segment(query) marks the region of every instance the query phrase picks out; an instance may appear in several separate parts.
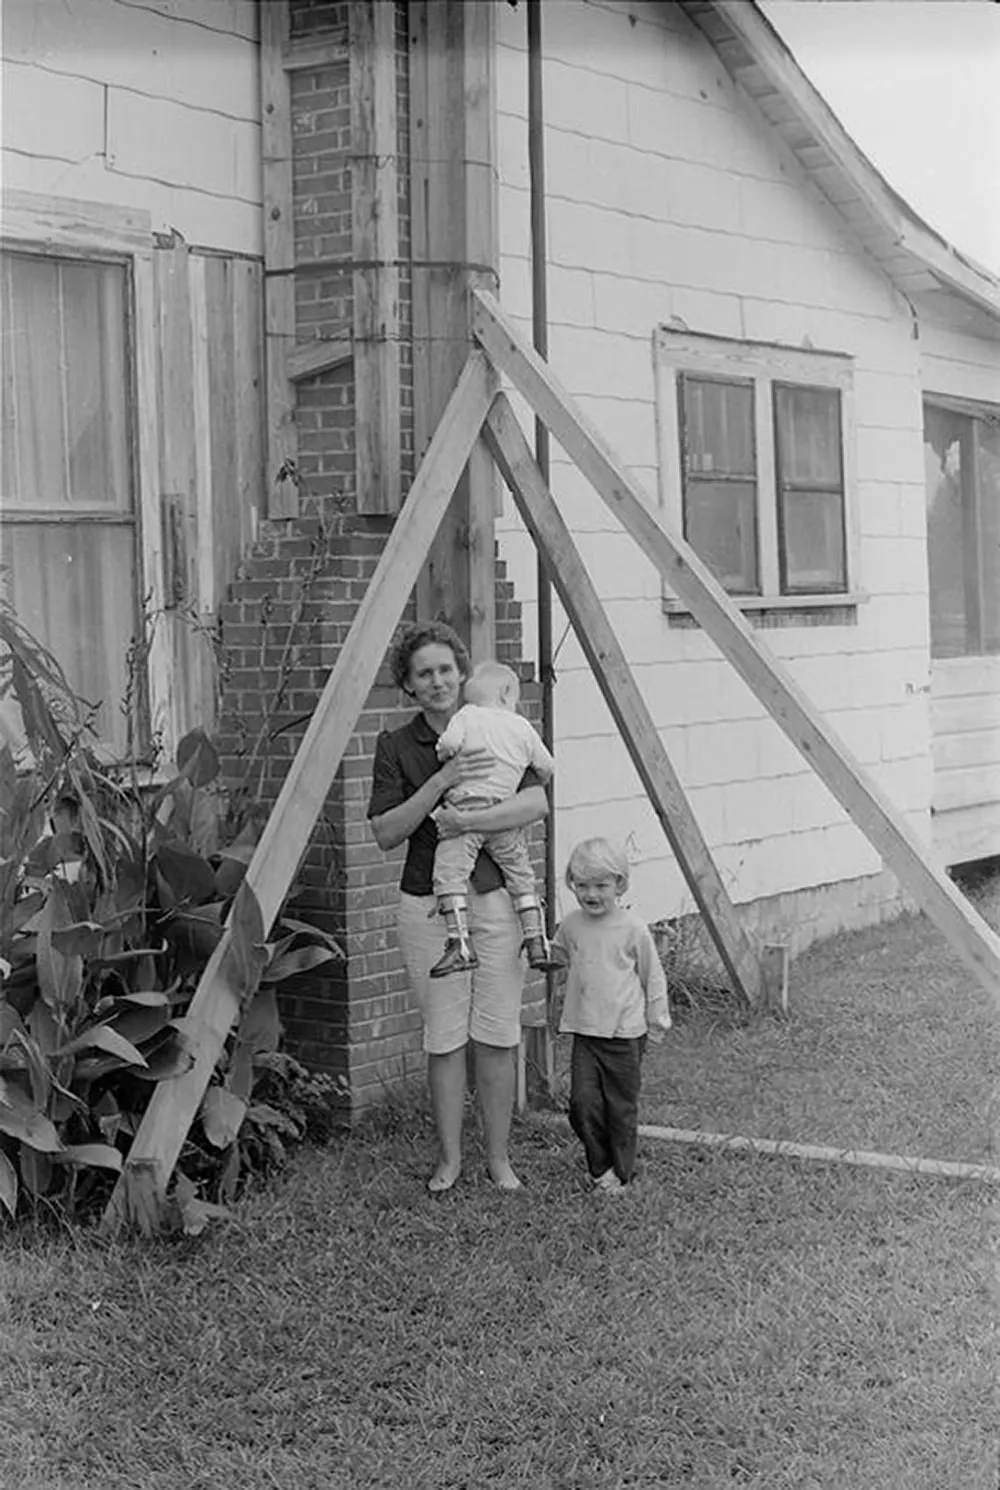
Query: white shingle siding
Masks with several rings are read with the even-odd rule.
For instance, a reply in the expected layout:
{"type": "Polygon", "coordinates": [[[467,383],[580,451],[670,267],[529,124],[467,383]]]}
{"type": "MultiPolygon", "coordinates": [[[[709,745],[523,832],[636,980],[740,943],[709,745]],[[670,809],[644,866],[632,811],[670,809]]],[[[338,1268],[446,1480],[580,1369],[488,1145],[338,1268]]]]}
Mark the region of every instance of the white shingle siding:
{"type": "MultiPolygon", "coordinates": [[[[790,624],[763,631],[763,637],[901,808],[926,830],[931,788],[928,710],[928,615],[919,351],[909,309],[747,99],[733,86],[715,53],[676,8],[578,2],[543,9],[550,360],[557,375],[654,498],[657,487],[652,332],[662,322],[703,333],[846,353],[852,356],[861,589],[869,595],[848,625],[790,624]]],[[[739,902],[877,873],[880,860],[753,695],[698,628],[671,626],[661,609],[659,576],[553,444],[551,482],[732,896],[739,902]]],[[[651,919],[691,907],[688,893],[578,646],[570,638],[556,658],[557,855],[561,864],[576,837],[602,832],[627,841],[633,864],[632,905],[651,919]]],[[[501,297],[531,331],[524,17],[502,5],[500,25],[501,297]]],[[[530,647],[534,624],[535,558],[509,509],[502,524],[502,549],[523,602],[530,647]]],[[[556,605],[555,640],[565,623],[556,605]]]]}
{"type": "Polygon", "coordinates": [[[261,253],[259,73],[255,7],[246,0],[166,0],[142,5],[123,0],[66,0],[62,3],[4,0],[4,62],[3,177],[6,188],[149,211],[154,232],[178,231],[189,243],[242,253],[261,253]]]}

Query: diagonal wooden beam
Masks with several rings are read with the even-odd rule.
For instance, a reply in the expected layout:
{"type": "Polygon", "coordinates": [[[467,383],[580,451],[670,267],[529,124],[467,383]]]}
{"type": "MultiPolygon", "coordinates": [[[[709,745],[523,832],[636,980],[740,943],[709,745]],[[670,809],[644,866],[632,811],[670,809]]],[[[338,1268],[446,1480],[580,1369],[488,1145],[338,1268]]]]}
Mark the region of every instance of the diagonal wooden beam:
{"type": "MultiPolygon", "coordinates": [[[[492,396],[491,369],[481,352],[472,351],[397,520],[248,867],[246,882],[258,898],[265,930],[269,929],[289,888],[390,641],[477,438],[492,396]]],[[[205,968],[186,1017],[195,1034],[198,1049],[194,1066],[182,1076],[157,1084],[104,1217],[104,1229],[117,1229],[132,1213],[130,1186],[133,1175],[145,1198],[142,1206],[147,1215],[163,1199],[170,1176],[228,1034],[240,1016],[242,981],[228,930],[205,968]]]]}
{"type": "Polygon", "coordinates": [[[998,1003],[1000,999],[1000,940],[948,878],[927,859],[923,845],[905,819],[832,730],[786,668],[767,649],[691,547],[663,525],[647,495],[489,294],[473,291],[473,332],[498,368],[507,375],[669,584],[907,889],[998,1003]]]}
{"type": "Polygon", "coordinates": [[[531,452],[506,396],[500,393],[492,405],[484,431],[485,440],[504,477],[540,555],[545,559],[564,607],[676,857],[734,987],[754,1005],[760,1000],[761,970],[720,877],[682,787],[585,566],[531,452]]]}

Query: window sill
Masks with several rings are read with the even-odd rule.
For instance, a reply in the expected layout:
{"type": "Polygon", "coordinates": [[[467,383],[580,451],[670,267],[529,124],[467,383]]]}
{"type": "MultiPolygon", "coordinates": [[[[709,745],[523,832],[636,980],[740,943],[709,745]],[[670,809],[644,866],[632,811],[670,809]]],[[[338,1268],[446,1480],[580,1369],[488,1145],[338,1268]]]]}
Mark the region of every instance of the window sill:
{"type": "MultiPolygon", "coordinates": [[[[854,623],[858,606],[867,602],[869,595],[861,590],[846,593],[796,596],[729,596],[733,603],[759,625],[841,625],[854,623]]],[[[661,603],[663,612],[671,624],[694,626],[698,624],[688,607],[681,601],[673,597],[664,596],[661,603]]]]}

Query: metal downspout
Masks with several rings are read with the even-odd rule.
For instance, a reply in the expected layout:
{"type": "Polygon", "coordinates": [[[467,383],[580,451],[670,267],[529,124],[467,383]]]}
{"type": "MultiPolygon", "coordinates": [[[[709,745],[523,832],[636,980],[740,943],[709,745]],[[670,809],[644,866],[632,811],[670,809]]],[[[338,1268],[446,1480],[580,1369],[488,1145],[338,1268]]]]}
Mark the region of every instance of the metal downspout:
{"type": "MultiPolygon", "coordinates": [[[[541,0],[527,0],[528,92],[528,126],[533,345],[541,357],[548,359],[547,293],[547,253],[545,207],[544,128],[542,74],[541,0]]],[[[538,670],[542,693],[542,738],[551,752],[554,742],[552,632],[552,588],[548,568],[539,553],[537,563],[538,670]]],[[[546,835],[545,880],[546,927],[550,936],[554,929],[556,890],[554,796],[552,783],[548,784],[549,816],[546,835]]],[[[535,459],[547,485],[549,481],[549,432],[541,420],[535,419],[535,459]]]]}

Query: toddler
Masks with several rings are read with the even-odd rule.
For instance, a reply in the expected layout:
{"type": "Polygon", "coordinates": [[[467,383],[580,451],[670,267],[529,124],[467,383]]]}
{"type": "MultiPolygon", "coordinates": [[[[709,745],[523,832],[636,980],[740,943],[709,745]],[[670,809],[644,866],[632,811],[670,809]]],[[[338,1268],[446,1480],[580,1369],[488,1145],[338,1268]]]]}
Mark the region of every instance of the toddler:
{"type": "Polygon", "coordinates": [[[620,1192],[633,1176],[636,1160],[641,1063],[647,1036],[659,1043],[671,1023],[665,976],[647,925],[617,903],[630,882],[626,855],[604,839],[595,838],[579,843],[570,854],[565,879],[580,905],[562,921],[553,941],[553,951],[563,950],[569,963],[560,1031],[572,1033],[570,1124],[584,1146],[590,1177],[600,1191],[620,1192]]]}
{"type": "MultiPolygon", "coordinates": [[[[462,781],[447,791],[445,804],[460,810],[489,806],[515,795],[525,770],[531,765],[544,783],[553,775],[555,761],[530,723],[517,712],[519,681],[512,669],[493,660],[477,665],[464,686],[465,701],[437,740],[437,755],[443,762],[463,750],[484,751],[488,757],[483,772],[462,781]]],[[[433,889],[446,924],[446,946],[442,956],[429,972],[434,979],[479,965],[469,934],[467,916],[467,885],[479,851],[485,845],[501,873],[521,923],[524,950],[532,968],[543,970],[564,965],[565,959],[551,954],[545,931],[524,830],[508,829],[487,833],[470,831],[439,841],[435,852],[433,889]]]]}

